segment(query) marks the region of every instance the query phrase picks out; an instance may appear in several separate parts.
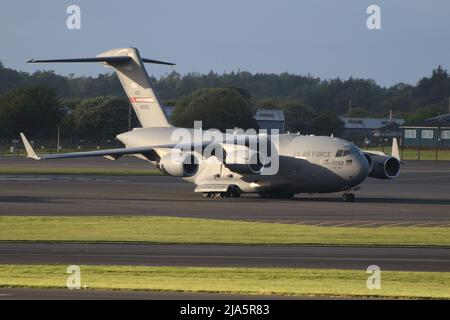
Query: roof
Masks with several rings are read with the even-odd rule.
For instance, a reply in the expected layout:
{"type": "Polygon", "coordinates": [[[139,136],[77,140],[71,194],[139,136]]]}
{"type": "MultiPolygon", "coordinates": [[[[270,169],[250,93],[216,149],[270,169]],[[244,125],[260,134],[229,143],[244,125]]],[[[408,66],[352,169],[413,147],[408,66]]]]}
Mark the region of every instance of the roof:
{"type": "Polygon", "coordinates": [[[254,117],[256,121],[285,121],[285,116],[283,110],[277,109],[258,109],[254,117]]]}
{"type": "Polygon", "coordinates": [[[439,115],[431,118],[426,119],[429,120],[435,120],[442,119],[448,121],[450,121],[450,113],[446,113],[448,114],[439,115]]]}
{"type": "MultiPolygon", "coordinates": [[[[338,117],[344,122],[344,128],[349,129],[378,129],[383,127],[387,125],[391,122],[389,118],[375,118],[353,117],[349,117],[342,116],[338,117]]],[[[393,118],[392,121],[397,123],[401,125],[404,124],[405,120],[401,118],[393,118]]]]}
{"type": "Polygon", "coordinates": [[[435,118],[431,118],[403,126],[400,128],[438,128],[443,127],[450,128],[450,119],[443,118],[443,117],[439,118],[433,117],[435,118]]]}
{"type": "MultiPolygon", "coordinates": [[[[258,109],[255,114],[254,119],[261,122],[263,121],[272,122],[284,122],[285,120],[285,116],[283,110],[279,109],[258,109]]],[[[164,108],[166,115],[170,118],[172,115],[175,108],[175,106],[164,106],[164,108]]]]}
{"type": "Polygon", "coordinates": [[[395,122],[392,122],[376,130],[381,131],[400,131],[400,126],[399,124],[395,122]]]}
{"type": "MultiPolygon", "coordinates": [[[[254,118],[258,121],[277,121],[281,122],[285,121],[285,116],[283,110],[279,109],[258,109],[255,114],[254,118]]],[[[175,106],[164,106],[164,108],[165,112],[168,117],[171,117],[175,108],[175,106]]]]}

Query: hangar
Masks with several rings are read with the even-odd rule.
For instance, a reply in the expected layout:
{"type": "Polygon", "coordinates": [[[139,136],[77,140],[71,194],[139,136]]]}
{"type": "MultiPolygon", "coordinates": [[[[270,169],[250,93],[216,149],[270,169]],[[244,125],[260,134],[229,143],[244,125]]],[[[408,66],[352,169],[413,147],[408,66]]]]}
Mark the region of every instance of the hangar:
{"type": "Polygon", "coordinates": [[[407,147],[424,147],[422,148],[450,147],[450,113],[420,121],[410,124],[401,126],[402,134],[402,146],[407,147]]]}
{"type": "Polygon", "coordinates": [[[357,117],[349,117],[341,116],[340,118],[344,123],[344,128],[342,138],[346,140],[351,141],[358,144],[364,143],[370,143],[373,138],[375,133],[380,131],[383,127],[386,127],[386,130],[391,128],[386,126],[392,123],[403,125],[406,120],[399,118],[379,118],[357,117]]]}

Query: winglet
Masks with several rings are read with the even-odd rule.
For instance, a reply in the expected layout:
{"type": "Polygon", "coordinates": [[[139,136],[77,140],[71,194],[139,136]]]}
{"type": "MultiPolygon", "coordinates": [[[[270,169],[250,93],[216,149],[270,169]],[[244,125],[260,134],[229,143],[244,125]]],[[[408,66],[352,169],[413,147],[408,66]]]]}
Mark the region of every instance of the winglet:
{"type": "Polygon", "coordinates": [[[21,131],[20,135],[22,139],[24,145],[27,152],[27,157],[31,158],[35,160],[41,160],[41,157],[37,156],[37,155],[29,142],[24,134],[21,131]]]}
{"type": "Polygon", "coordinates": [[[401,162],[402,162],[400,156],[399,148],[397,138],[394,137],[392,143],[392,147],[391,156],[395,158],[401,162]]]}

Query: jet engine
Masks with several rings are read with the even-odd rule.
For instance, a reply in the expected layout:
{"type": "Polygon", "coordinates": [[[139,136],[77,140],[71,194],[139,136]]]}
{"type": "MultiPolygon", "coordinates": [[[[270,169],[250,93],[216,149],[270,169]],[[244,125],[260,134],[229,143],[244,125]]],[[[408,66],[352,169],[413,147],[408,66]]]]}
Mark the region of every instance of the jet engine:
{"type": "Polygon", "coordinates": [[[366,155],[366,158],[371,158],[371,162],[369,159],[369,165],[371,168],[369,173],[369,177],[380,179],[392,179],[396,178],[399,174],[400,168],[400,161],[394,157],[390,156],[374,155],[366,155]]]}
{"type": "Polygon", "coordinates": [[[227,153],[224,163],[225,166],[232,171],[241,174],[259,174],[263,170],[264,164],[263,156],[258,152],[235,153],[227,153]]]}
{"type": "Polygon", "coordinates": [[[190,153],[183,153],[169,152],[162,156],[159,162],[159,167],[165,174],[170,175],[176,177],[190,177],[196,174],[199,167],[199,163],[198,159],[194,154],[190,153]]]}

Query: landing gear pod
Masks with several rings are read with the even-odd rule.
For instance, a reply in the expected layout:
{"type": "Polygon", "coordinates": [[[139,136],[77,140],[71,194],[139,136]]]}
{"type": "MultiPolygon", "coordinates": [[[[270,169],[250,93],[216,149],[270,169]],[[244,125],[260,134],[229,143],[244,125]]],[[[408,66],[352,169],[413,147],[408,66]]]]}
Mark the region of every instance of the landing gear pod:
{"type": "Polygon", "coordinates": [[[249,158],[244,157],[240,158],[234,158],[234,162],[229,163],[225,160],[225,166],[232,171],[242,174],[260,174],[264,166],[265,160],[264,156],[259,152],[253,152],[249,158]]]}

